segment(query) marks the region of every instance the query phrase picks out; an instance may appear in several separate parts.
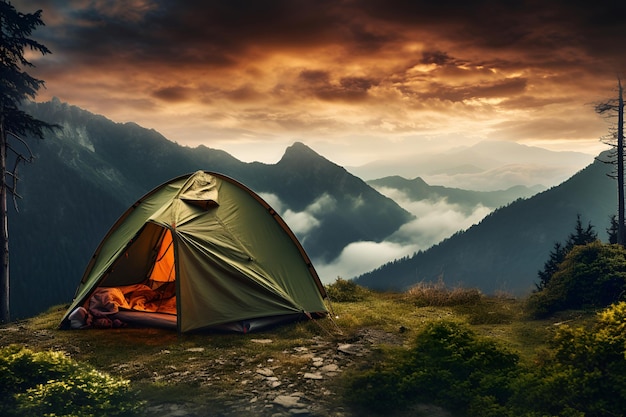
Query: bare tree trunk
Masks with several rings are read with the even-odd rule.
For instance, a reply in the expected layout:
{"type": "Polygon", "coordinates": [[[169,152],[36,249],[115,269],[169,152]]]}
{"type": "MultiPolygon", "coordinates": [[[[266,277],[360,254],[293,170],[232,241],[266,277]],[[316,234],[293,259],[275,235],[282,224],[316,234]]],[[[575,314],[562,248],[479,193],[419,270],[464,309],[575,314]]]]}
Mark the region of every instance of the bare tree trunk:
{"type": "Polygon", "coordinates": [[[618,244],[624,246],[626,238],[625,233],[625,218],[624,185],[624,134],[623,130],[624,118],[624,107],[623,92],[621,80],[618,80],[619,93],[618,114],[617,139],[617,170],[618,192],[618,223],[617,240],[618,244]]]}
{"type": "Polygon", "coordinates": [[[0,243],[2,254],[2,264],[0,272],[0,323],[6,323],[10,322],[9,287],[9,252],[8,229],[7,193],[6,174],[6,167],[7,137],[5,129],[4,116],[4,112],[0,110],[0,206],[0,243]]]}

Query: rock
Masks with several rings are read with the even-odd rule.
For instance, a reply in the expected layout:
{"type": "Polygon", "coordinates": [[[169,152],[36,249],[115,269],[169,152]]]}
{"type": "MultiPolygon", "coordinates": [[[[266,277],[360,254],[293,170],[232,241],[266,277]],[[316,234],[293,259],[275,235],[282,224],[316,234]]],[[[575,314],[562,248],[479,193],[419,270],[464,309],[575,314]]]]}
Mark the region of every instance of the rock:
{"type": "Polygon", "coordinates": [[[255,371],[259,374],[266,377],[270,377],[274,375],[274,371],[268,368],[259,368],[255,371]]]}
{"type": "Polygon", "coordinates": [[[310,415],[310,414],[309,410],[301,408],[299,409],[290,409],[289,412],[292,415],[310,415]]]}
{"type": "Polygon", "coordinates": [[[261,344],[269,344],[273,342],[273,340],[271,339],[251,339],[251,342],[261,344]]]}
{"type": "Polygon", "coordinates": [[[189,348],[185,350],[188,352],[204,352],[205,348],[201,347],[196,347],[198,348],[189,348]]]}
{"type": "Polygon", "coordinates": [[[338,346],[338,351],[349,355],[353,355],[357,353],[357,348],[355,345],[351,344],[342,344],[338,346]]]}
{"type": "Polygon", "coordinates": [[[338,365],[334,364],[329,364],[320,368],[320,371],[325,372],[334,372],[338,371],[339,368],[338,365]]]}
{"type": "Polygon", "coordinates": [[[288,409],[299,408],[303,408],[306,406],[298,401],[300,401],[300,396],[290,395],[278,395],[273,401],[273,403],[281,406],[288,409]]]}
{"type": "Polygon", "coordinates": [[[319,357],[313,357],[312,360],[313,361],[312,366],[318,368],[322,366],[323,366],[323,358],[319,357]]]}
{"type": "Polygon", "coordinates": [[[306,379],[320,380],[324,378],[323,377],[320,372],[312,373],[307,373],[309,372],[305,373],[303,377],[306,379]]]}

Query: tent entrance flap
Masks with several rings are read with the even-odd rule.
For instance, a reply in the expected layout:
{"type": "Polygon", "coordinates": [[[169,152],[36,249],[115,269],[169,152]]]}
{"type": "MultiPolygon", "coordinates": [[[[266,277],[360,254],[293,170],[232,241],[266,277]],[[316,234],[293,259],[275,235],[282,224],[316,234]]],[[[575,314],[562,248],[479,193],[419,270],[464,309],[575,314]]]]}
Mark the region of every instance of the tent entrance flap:
{"type": "Polygon", "coordinates": [[[144,283],[149,279],[153,279],[158,282],[175,281],[174,253],[171,233],[168,229],[148,221],[128,246],[125,251],[116,261],[105,275],[98,286],[105,287],[116,287],[144,283]]]}
{"type": "Polygon", "coordinates": [[[163,229],[166,231],[162,235],[162,237],[152,271],[149,276],[149,279],[154,282],[170,282],[175,281],[175,273],[174,250],[171,231],[168,229],[163,229]]]}

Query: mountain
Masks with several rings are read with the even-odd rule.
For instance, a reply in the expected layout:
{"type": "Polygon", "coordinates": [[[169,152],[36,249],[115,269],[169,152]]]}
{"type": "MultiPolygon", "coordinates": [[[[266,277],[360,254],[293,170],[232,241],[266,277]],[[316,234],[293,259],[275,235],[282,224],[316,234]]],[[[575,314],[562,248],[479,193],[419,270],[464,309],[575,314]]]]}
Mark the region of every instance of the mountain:
{"type": "Polygon", "coordinates": [[[18,192],[23,198],[17,201],[17,212],[13,208],[9,214],[9,233],[11,280],[11,310],[13,319],[38,313],[52,305],[70,301],[91,255],[110,227],[129,206],[155,187],[172,178],[201,169],[218,172],[233,177],[261,195],[278,211],[292,228],[314,262],[335,258],[348,243],[364,240],[380,241],[411,219],[411,215],[390,199],[377,192],[360,179],[300,143],[291,145],[277,164],[245,163],[222,151],[206,147],[190,148],[171,142],[156,131],[143,128],[133,123],[120,124],[55,99],[46,103],[28,103],[24,108],[33,117],[62,126],[59,130],[48,134],[44,140],[26,138],[36,158],[34,163],[21,167],[18,192]]]}
{"type": "Polygon", "coordinates": [[[488,191],[506,189],[512,186],[523,185],[531,187],[540,184],[546,187],[558,185],[574,174],[583,166],[592,162],[594,156],[577,152],[557,152],[535,147],[501,141],[483,141],[472,146],[456,148],[448,151],[435,153],[426,151],[419,155],[411,155],[393,160],[376,161],[357,167],[350,167],[349,171],[361,178],[368,180],[394,175],[410,178],[420,177],[429,183],[466,189],[488,191]]]}
{"type": "MultiPolygon", "coordinates": [[[[537,279],[537,273],[543,266],[556,242],[564,242],[574,230],[577,215],[580,214],[584,225],[590,222],[598,233],[599,238],[606,241],[610,216],[617,211],[616,184],[608,175],[613,167],[597,160],[566,181],[530,198],[518,200],[489,214],[478,224],[458,233],[425,251],[421,251],[409,257],[388,263],[375,270],[355,278],[356,283],[375,289],[405,289],[420,282],[436,281],[440,276],[448,286],[476,287],[489,294],[502,291],[518,295],[526,294],[532,290],[537,279]]],[[[602,153],[598,159],[608,160],[608,156],[602,153]]]]}
{"type": "Polygon", "coordinates": [[[491,191],[475,191],[439,186],[432,186],[426,183],[423,179],[419,177],[409,180],[399,176],[390,176],[388,177],[367,181],[367,184],[385,194],[384,190],[389,188],[401,191],[411,200],[415,201],[424,200],[436,200],[445,199],[448,203],[458,205],[468,210],[472,210],[475,206],[480,205],[491,208],[497,208],[507,204],[519,198],[526,198],[536,194],[545,188],[538,186],[531,187],[521,186],[511,187],[505,190],[491,191]]]}

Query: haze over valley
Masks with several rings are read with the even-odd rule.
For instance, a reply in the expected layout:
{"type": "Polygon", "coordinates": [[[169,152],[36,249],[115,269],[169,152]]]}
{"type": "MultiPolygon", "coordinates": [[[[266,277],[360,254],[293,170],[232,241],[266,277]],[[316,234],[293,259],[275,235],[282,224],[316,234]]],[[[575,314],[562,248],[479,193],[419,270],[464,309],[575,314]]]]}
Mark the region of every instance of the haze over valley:
{"type": "Polygon", "coordinates": [[[429,150],[411,153],[404,156],[372,162],[356,167],[347,167],[349,171],[366,180],[370,180],[393,175],[398,175],[409,179],[420,177],[429,184],[480,191],[490,191],[501,190],[520,185],[531,187],[542,186],[546,188],[559,184],[593,161],[596,155],[582,152],[564,151],[556,152],[541,148],[509,142],[490,140],[467,146],[458,146],[451,149],[434,152],[429,150]]]}

